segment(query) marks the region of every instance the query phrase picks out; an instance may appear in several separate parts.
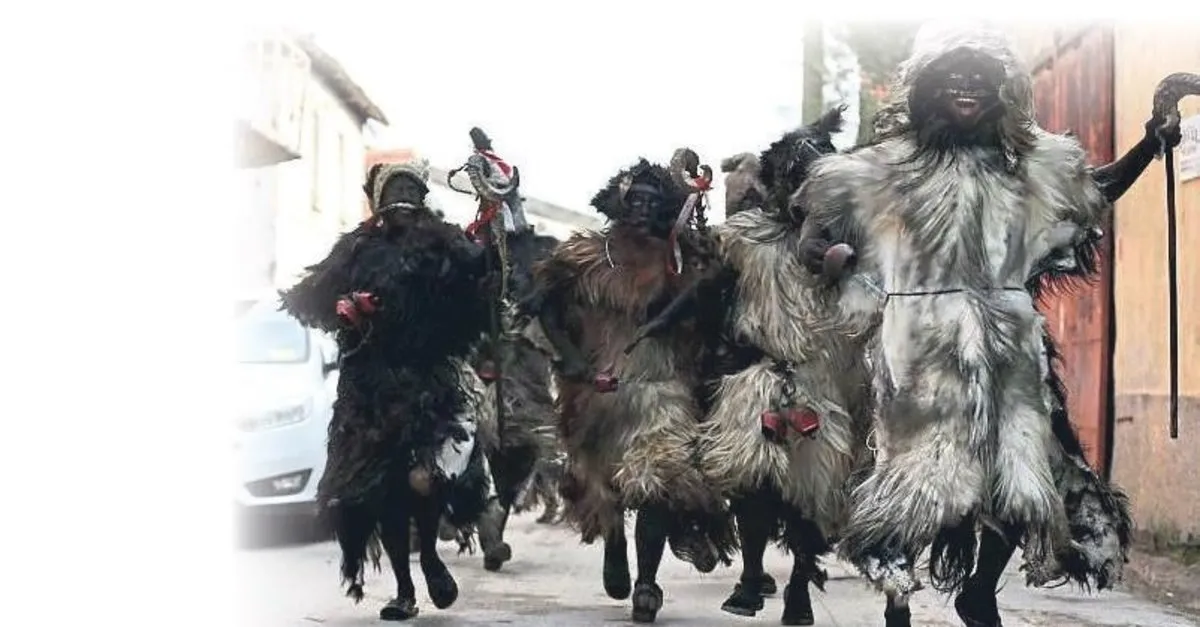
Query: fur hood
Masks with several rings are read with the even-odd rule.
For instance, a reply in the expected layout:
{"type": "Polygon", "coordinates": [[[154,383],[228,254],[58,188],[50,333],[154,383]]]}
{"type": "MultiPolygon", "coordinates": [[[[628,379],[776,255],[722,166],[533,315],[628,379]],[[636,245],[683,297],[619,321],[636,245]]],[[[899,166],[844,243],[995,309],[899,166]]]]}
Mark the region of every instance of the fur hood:
{"type": "Polygon", "coordinates": [[[1000,98],[1005,108],[1005,114],[1000,126],[1006,152],[1013,156],[1020,156],[1031,146],[1038,131],[1034,116],[1032,77],[1023,60],[1017,55],[1009,38],[997,29],[981,24],[935,23],[925,24],[917,33],[910,56],[900,65],[891,87],[888,101],[879,111],[874,121],[874,130],[878,138],[882,139],[903,134],[911,130],[910,108],[909,99],[918,79],[931,64],[953,51],[964,48],[980,52],[1000,62],[1005,71],[1005,78],[1000,90],[1000,98]]]}
{"type": "Polygon", "coordinates": [[[430,173],[429,162],[424,159],[412,161],[384,163],[376,166],[368,177],[364,190],[368,195],[372,212],[377,211],[385,185],[396,176],[402,175],[411,177],[421,183],[428,199],[428,184],[430,173]]]}
{"type": "Polygon", "coordinates": [[[628,210],[624,198],[629,187],[635,183],[643,183],[660,188],[665,196],[661,211],[669,212],[671,216],[675,216],[686,201],[690,192],[677,185],[666,167],[656,163],[652,163],[642,157],[631,166],[621,170],[609,180],[605,187],[596,193],[590,203],[593,208],[612,222],[619,223],[628,217],[628,210]]]}

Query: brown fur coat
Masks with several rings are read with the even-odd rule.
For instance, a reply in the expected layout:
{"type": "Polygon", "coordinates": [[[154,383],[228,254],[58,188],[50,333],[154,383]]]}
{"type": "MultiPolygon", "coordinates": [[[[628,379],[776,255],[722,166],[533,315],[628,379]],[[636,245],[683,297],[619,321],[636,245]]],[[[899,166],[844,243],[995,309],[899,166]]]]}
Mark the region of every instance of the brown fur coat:
{"type": "Polygon", "coordinates": [[[578,526],[587,542],[624,523],[621,512],[648,503],[664,503],[678,512],[717,513],[725,508],[718,492],[707,484],[694,459],[701,412],[697,402],[699,362],[703,348],[690,325],[681,325],[662,337],[645,340],[627,356],[622,353],[640,326],[673,297],[699,272],[699,236],[692,232],[682,242],[686,267],[680,276],[668,272],[669,242],[618,224],[605,232],[580,232],[564,243],[537,270],[539,282],[548,295],[548,305],[559,309],[571,342],[582,350],[593,373],[614,365],[620,388],[610,393],[597,392],[592,381],[559,380],[560,434],[570,461],[564,488],[567,520],[578,526]]]}

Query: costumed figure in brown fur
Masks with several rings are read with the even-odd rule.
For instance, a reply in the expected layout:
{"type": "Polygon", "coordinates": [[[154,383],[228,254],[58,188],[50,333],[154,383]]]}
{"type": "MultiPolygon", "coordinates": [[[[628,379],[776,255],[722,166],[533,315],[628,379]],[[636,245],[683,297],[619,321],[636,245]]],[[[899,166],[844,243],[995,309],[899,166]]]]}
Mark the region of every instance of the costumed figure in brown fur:
{"type": "Polygon", "coordinates": [[[417,615],[415,590],[408,566],[409,524],[416,523],[420,542],[420,563],[431,600],[441,610],[457,600],[458,586],[436,551],[438,521],[444,514],[454,526],[467,530],[476,523],[492,490],[487,461],[476,441],[477,423],[495,408],[477,393],[482,384],[466,359],[488,326],[487,271],[484,250],[426,206],[427,174],[416,166],[385,163],[371,168],[364,189],[370,201],[371,217],[337,240],[327,258],[308,268],[306,277],[281,294],[284,309],[304,324],[335,334],[341,355],[338,395],[329,429],[327,464],[318,487],[318,502],[330,521],[342,551],[341,576],[355,602],[363,598],[363,573],[369,550],[377,568],[381,543],[397,581],[397,594],[379,612],[383,620],[404,620],[417,615]]]}
{"type": "Polygon", "coordinates": [[[704,369],[706,417],[702,429],[702,461],[708,479],[730,497],[736,517],[743,561],[742,577],[721,609],[741,616],[753,616],[764,607],[763,596],[775,593],[776,583],[762,568],[766,547],[773,539],[793,554],[793,568],[784,593],[783,625],[813,625],[810,583],[822,588],[825,577],[816,560],[830,551],[845,518],[845,484],[869,459],[866,439],[871,407],[865,391],[867,370],[853,360],[832,361],[829,357],[845,349],[824,342],[853,345],[861,339],[820,333],[825,308],[798,276],[808,273],[800,253],[800,229],[805,213],[790,201],[813,163],[835,150],[831,136],[841,129],[843,107],[837,107],[812,124],[787,133],[758,156],[746,154],[727,160],[727,222],[713,229],[719,246],[719,264],[715,264],[640,332],[637,337],[656,337],[691,320],[716,317],[717,349],[704,369]]]}
{"type": "Polygon", "coordinates": [[[678,151],[671,170],[644,160],[614,176],[591,202],[611,223],[601,232],[582,232],[571,237],[537,267],[538,311],[543,330],[560,358],[556,365],[561,436],[569,462],[562,482],[565,519],[578,528],[585,543],[604,538],[604,587],[613,599],[629,598],[631,586],[624,525],[625,511],[637,512],[635,536],[638,573],[632,590],[633,620],[653,623],[664,599],[656,577],[665,546],[702,572],[710,572],[737,545],[723,497],[707,483],[695,459],[701,409],[697,401],[704,336],[687,327],[645,341],[628,354],[623,352],[636,331],[704,267],[710,257],[701,197],[711,175],[698,177],[699,160],[692,151],[678,151]]]}
{"type": "Polygon", "coordinates": [[[872,335],[864,360],[871,365],[877,412],[873,427],[878,449],[873,469],[854,487],[850,519],[839,550],[891,598],[888,625],[909,625],[905,596],[918,587],[912,568],[917,555],[932,545],[930,575],[938,589],[960,592],[955,607],[969,627],[1000,626],[994,592],[999,573],[1016,547],[1023,545],[1028,584],[1037,585],[1063,580],[1105,588],[1119,577],[1127,546],[1130,522],[1124,496],[1088,468],[1066,416],[1063,391],[1053,366],[1054,348],[1035,300],[1047,281],[1084,275],[1094,267],[1099,227],[1111,205],[1162,148],[1178,141],[1178,117],[1157,117],[1147,124],[1147,138],[1119,161],[1099,169],[1088,168],[1078,141],[1040,129],[1033,119],[1031,79],[1002,35],[988,30],[926,28],[918,35],[912,56],[902,65],[892,103],[881,112],[873,143],[848,153],[827,157],[817,164],[796,201],[807,209],[803,245],[811,269],[822,277],[814,286],[840,314],[835,333],[858,332],[872,335]],[[975,561],[977,524],[986,524],[978,566],[975,561]]]}

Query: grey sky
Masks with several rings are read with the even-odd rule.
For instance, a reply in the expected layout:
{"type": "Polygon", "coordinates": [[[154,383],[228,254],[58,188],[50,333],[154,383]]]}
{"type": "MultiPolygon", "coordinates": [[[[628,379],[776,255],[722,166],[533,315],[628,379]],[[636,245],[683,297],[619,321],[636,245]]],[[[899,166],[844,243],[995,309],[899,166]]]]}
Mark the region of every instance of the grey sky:
{"type": "MultiPolygon", "coordinates": [[[[469,152],[468,128],[479,124],[493,137],[498,152],[521,167],[526,194],[583,211],[592,195],[614,172],[639,156],[666,161],[675,147],[688,144],[716,169],[720,159],[745,150],[757,151],[788,127],[798,124],[802,89],[801,2],[739,1],[736,10],[711,10],[715,5],[616,0],[602,3],[550,2],[412,2],[375,4],[367,15],[348,9],[304,25],[330,53],[336,55],[392,120],[387,144],[415,148],[440,166],[456,166],[469,152]]],[[[724,212],[719,194],[713,194],[716,213],[724,212]]]]}

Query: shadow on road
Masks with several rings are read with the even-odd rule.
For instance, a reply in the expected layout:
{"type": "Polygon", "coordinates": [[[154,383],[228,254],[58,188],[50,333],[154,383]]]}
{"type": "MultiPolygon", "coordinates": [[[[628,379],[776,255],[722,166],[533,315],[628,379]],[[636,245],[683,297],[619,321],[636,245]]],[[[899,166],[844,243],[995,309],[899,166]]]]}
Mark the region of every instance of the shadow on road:
{"type": "Polygon", "coordinates": [[[234,527],[236,548],[244,550],[259,550],[301,546],[323,542],[333,539],[333,533],[319,521],[306,517],[257,516],[235,513],[234,527]]]}

